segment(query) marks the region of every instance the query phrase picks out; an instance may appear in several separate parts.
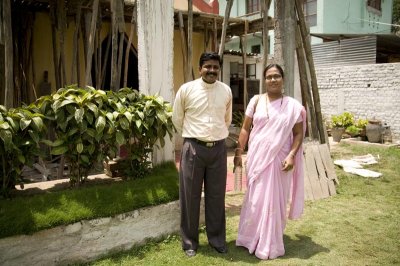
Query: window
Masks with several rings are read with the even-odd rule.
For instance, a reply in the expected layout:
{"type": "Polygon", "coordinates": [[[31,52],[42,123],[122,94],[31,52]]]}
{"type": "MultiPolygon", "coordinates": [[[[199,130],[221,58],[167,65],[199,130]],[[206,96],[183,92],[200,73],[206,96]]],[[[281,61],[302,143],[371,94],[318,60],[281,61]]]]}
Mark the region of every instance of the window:
{"type": "Polygon", "coordinates": [[[316,26],[317,24],[317,0],[305,0],[304,5],[304,12],[305,18],[309,26],[309,27],[316,26]]]}
{"type": "Polygon", "coordinates": [[[259,11],[261,10],[260,5],[260,0],[247,0],[246,5],[246,14],[254,13],[259,11]]]}
{"type": "Polygon", "coordinates": [[[247,78],[254,79],[256,79],[256,64],[247,64],[246,67],[247,67],[246,72],[247,70],[246,74],[247,72],[247,78]]]}
{"type": "Polygon", "coordinates": [[[367,6],[375,9],[379,11],[381,11],[381,0],[368,0],[367,2],[367,6]]]}
{"type": "Polygon", "coordinates": [[[255,45],[251,46],[251,53],[260,54],[261,52],[261,45],[255,45]]]}

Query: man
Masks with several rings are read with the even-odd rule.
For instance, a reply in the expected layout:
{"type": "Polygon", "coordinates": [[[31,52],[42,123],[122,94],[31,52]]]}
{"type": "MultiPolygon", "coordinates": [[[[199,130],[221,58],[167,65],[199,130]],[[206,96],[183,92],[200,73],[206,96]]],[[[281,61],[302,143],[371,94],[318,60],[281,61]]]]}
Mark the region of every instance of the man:
{"type": "Polygon", "coordinates": [[[204,181],[206,231],[209,244],[219,253],[227,253],[225,223],[225,198],[227,167],[227,155],[225,143],[225,138],[229,135],[228,128],[232,119],[232,95],[230,87],[217,80],[220,71],[221,61],[218,53],[203,53],[200,58],[199,65],[200,78],[182,85],[178,91],[174,103],[172,120],[178,132],[184,139],[181,153],[180,170],[179,176],[180,180],[181,232],[182,240],[182,247],[188,257],[195,256],[199,243],[199,235],[198,231],[201,195],[204,181]]]}

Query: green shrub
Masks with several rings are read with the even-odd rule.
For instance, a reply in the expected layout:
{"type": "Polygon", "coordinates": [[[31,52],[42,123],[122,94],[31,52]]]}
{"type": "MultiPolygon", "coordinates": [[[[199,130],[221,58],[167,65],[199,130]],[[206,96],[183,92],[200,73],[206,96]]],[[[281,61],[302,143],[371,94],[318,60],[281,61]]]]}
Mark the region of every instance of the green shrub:
{"type": "Polygon", "coordinates": [[[43,115],[37,112],[32,106],[19,108],[12,108],[8,110],[0,104],[0,180],[1,184],[0,197],[9,197],[9,192],[15,185],[20,177],[21,172],[24,165],[31,165],[34,158],[40,154],[39,142],[42,138],[45,131],[45,127],[43,121],[43,115]]]}
{"type": "Polygon", "coordinates": [[[332,115],[331,120],[331,124],[333,128],[346,128],[353,125],[354,123],[354,115],[348,112],[344,112],[343,114],[337,115],[332,115]]]}

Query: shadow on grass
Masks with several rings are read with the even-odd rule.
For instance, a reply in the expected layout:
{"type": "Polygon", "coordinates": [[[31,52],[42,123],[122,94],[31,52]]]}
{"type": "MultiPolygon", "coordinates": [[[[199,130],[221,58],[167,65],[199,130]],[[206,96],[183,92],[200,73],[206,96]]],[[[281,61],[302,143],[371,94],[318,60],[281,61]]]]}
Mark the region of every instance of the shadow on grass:
{"type": "Polygon", "coordinates": [[[322,252],[329,253],[330,251],[329,249],[324,247],[313,241],[310,237],[303,235],[296,234],[297,239],[293,239],[288,236],[284,235],[284,241],[286,253],[282,258],[291,258],[308,259],[313,256],[317,254],[322,252]]]}
{"type": "MultiPolygon", "coordinates": [[[[296,235],[297,239],[293,239],[288,236],[284,235],[284,239],[285,247],[286,252],[284,256],[277,258],[281,261],[288,259],[294,258],[301,259],[308,259],[317,254],[323,252],[327,253],[331,251],[330,250],[314,242],[310,237],[302,235],[296,235]]],[[[236,246],[235,239],[227,243],[228,249],[228,254],[221,254],[217,253],[210,247],[203,247],[203,251],[206,251],[208,255],[218,258],[225,257],[226,261],[234,262],[255,264],[262,261],[253,254],[249,254],[248,248],[240,247],[236,246]]]]}

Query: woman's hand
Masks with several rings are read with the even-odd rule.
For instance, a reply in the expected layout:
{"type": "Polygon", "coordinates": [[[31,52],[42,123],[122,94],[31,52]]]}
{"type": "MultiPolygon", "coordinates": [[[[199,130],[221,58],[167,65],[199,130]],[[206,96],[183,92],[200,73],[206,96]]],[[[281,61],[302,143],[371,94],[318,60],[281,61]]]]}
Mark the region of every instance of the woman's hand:
{"type": "Polygon", "coordinates": [[[292,170],[294,167],[294,156],[291,154],[289,154],[282,163],[282,170],[287,172],[288,171],[292,170]]]}

